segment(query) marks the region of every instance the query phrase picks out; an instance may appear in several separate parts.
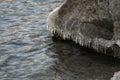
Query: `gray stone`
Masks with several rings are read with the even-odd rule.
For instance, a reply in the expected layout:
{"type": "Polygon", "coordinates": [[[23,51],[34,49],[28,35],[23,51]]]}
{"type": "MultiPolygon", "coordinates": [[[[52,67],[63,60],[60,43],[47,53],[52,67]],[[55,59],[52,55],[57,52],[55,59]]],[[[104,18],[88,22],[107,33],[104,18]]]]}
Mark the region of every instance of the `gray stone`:
{"type": "Polygon", "coordinates": [[[120,72],[116,72],[112,78],[110,79],[113,80],[120,80],[120,72]]]}
{"type": "Polygon", "coordinates": [[[55,36],[59,36],[63,38],[64,39],[70,39],[78,43],[82,46],[84,46],[95,49],[96,51],[101,52],[105,54],[114,56],[115,57],[119,57],[120,59],[120,0],[66,0],[65,2],[49,14],[49,16],[47,20],[48,28],[55,36]]]}

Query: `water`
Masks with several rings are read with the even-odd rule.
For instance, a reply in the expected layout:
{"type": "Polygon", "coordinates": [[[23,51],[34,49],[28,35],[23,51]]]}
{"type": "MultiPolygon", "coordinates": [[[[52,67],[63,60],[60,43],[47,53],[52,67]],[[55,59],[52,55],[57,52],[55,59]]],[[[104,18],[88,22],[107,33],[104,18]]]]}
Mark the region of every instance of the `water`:
{"type": "Polygon", "coordinates": [[[49,12],[58,6],[64,1],[62,0],[0,0],[0,80],[109,80],[115,72],[120,70],[120,62],[118,59],[114,59],[111,57],[100,54],[97,53],[93,51],[79,46],[71,41],[67,41],[55,40],[57,39],[52,40],[52,34],[50,34],[50,32],[46,30],[46,19],[48,15],[49,12]]]}

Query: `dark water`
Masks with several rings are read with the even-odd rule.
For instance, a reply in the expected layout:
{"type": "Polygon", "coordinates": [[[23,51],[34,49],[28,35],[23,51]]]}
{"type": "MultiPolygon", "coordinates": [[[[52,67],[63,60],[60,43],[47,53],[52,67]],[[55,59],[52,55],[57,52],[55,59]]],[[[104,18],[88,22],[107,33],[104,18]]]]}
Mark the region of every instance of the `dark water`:
{"type": "Polygon", "coordinates": [[[62,0],[0,0],[0,80],[109,80],[116,71],[120,70],[120,61],[104,55],[98,54],[97,53],[93,51],[79,46],[70,41],[52,40],[52,35],[46,29],[46,19],[48,15],[48,13],[63,2],[62,0]]]}

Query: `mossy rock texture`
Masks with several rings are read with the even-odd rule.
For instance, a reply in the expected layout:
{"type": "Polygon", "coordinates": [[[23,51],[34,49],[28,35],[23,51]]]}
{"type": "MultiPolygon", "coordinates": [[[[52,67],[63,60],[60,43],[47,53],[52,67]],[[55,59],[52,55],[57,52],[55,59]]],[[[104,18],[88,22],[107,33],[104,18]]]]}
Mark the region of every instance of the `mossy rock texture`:
{"type": "Polygon", "coordinates": [[[66,0],[65,2],[50,13],[47,20],[48,28],[55,36],[59,36],[63,38],[64,39],[70,39],[77,43],[79,43],[81,46],[85,46],[89,48],[92,48],[99,52],[116,57],[120,58],[120,0],[66,0]]]}

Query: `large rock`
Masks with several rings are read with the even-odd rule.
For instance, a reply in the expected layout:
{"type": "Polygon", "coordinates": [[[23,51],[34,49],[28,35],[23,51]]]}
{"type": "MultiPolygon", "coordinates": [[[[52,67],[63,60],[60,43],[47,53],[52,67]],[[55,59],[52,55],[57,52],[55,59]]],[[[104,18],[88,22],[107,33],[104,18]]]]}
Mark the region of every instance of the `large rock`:
{"type": "Polygon", "coordinates": [[[84,46],[95,49],[96,50],[99,52],[102,52],[106,54],[111,55],[115,57],[119,57],[120,59],[120,0],[66,0],[63,4],[50,13],[48,18],[47,21],[48,25],[48,29],[56,36],[59,36],[63,38],[64,39],[70,39],[83,46],[84,46]]]}

